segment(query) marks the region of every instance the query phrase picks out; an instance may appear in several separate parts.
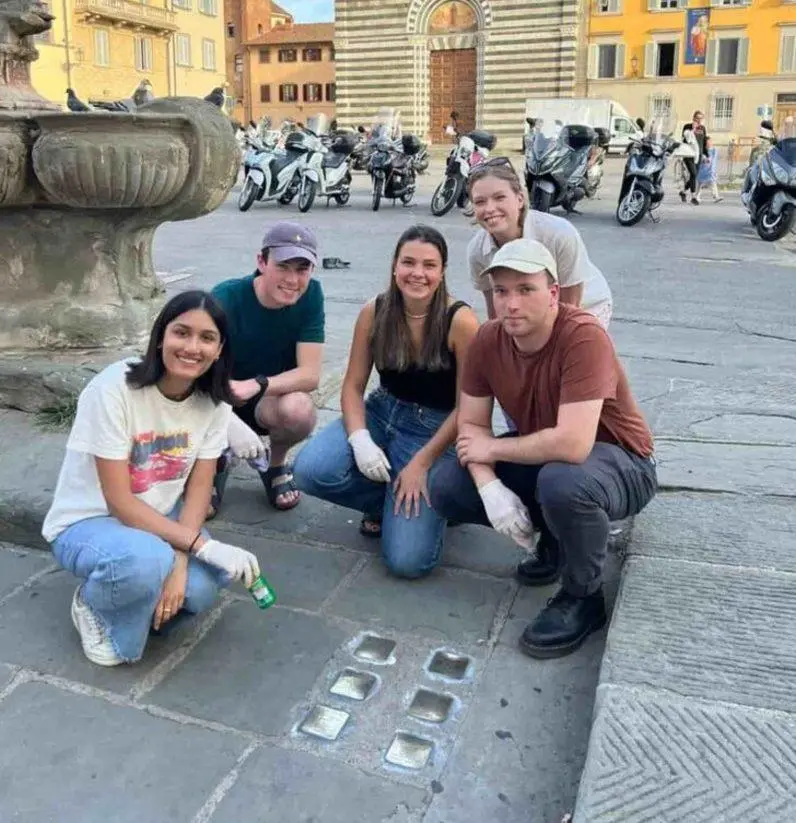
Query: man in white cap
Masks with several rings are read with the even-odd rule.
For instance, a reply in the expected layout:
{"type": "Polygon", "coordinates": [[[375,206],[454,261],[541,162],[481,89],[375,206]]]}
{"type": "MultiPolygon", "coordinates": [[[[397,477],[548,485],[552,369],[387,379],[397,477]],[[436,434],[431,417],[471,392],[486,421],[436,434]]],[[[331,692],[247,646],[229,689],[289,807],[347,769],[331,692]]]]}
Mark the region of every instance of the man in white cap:
{"type": "MultiPolygon", "coordinates": [[[[285,459],[290,447],[306,438],[314,429],[316,412],[310,393],[318,387],[321,371],[325,321],[323,293],[320,282],[312,277],[317,261],[317,241],[313,232],[299,222],[279,221],[265,233],[257,258],[257,267],[253,274],[219,283],[212,291],[227,313],[234,359],[232,389],[238,403],[233,412],[258,435],[270,435],[271,447],[270,467],[259,472],[270,504],[278,510],[288,510],[298,504],[300,495],[285,459]]],[[[228,466],[222,464],[217,475],[211,508],[217,509],[222,495],[228,466]]]]}
{"type": "Polygon", "coordinates": [[[482,276],[489,279],[497,319],[483,324],[468,352],[459,399],[457,453],[459,462],[432,476],[430,494],[433,507],[447,519],[489,525],[529,550],[535,529],[541,532],[537,554],[518,565],[517,578],[525,585],[547,585],[561,578],[561,588],[524,632],[520,648],[533,657],[555,657],[574,651],[590,633],[599,630],[607,621],[601,583],[610,522],[638,513],[653,496],[657,488],[652,436],[633,397],[610,338],[594,315],[560,302],[555,259],[541,242],[520,238],[502,246],[482,276]],[[495,438],[491,424],[495,399],[517,424],[517,432],[495,438]]]}

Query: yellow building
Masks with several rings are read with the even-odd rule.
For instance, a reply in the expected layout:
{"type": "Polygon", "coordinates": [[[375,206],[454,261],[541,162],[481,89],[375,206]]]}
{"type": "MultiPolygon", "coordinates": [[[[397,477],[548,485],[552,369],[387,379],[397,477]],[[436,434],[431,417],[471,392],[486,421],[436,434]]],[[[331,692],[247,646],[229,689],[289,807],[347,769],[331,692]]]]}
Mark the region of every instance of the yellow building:
{"type": "Polygon", "coordinates": [[[670,128],[679,130],[698,108],[706,114],[708,131],[719,144],[756,135],[761,117],[770,116],[780,123],[789,114],[796,114],[796,2],[790,0],[627,0],[585,0],[590,3],[588,67],[588,97],[614,99],[623,104],[634,117],[663,118],[670,128]]]}
{"type": "Polygon", "coordinates": [[[63,105],[65,101],[65,89],[71,86],[82,100],[115,100],[129,97],[142,79],[149,79],[156,96],[174,95],[205,96],[213,87],[225,85],[224,49],[225,33],[223,17],[219,13],[219,0],[162,0],[149,3],[132,0],[50,0],[49,7],[55,18],[52,30],[38,38],[39,60],[33,64],[32,79],[34,87],[45,97],[63,105]]]}

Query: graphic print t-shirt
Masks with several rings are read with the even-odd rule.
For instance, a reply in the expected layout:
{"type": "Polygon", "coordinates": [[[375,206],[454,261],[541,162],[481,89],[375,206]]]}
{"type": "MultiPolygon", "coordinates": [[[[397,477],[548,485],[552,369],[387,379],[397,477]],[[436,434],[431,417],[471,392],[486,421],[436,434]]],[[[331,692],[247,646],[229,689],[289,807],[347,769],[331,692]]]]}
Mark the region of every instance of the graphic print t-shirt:
{"type": "Polygon", "coordinates": [[[67,527],[81,520],[109,514],[96,469],[95,457],[127,461],[132,494],[162,514],[169,514],[180,498],[196,459],[217,459],[227,445],[227,428],[231,407],[226,404],[215,405],[207,396],[195,393],[183,401],[174,401],[164,397],[155,385],[140,390],[129,387],[125,379],[130,361],[122,361],[108,367],[91,380],[80,395],[76,417],[69,438],[52,505],[45,520],[42,535],[50,543],[67,527]]]}

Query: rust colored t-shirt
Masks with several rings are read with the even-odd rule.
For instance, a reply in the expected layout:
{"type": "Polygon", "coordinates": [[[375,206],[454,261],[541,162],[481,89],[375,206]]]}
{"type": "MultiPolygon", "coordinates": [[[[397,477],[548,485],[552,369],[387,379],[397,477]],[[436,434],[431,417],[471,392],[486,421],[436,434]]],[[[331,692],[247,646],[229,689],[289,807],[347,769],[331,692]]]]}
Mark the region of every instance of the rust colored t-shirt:
{"type": "Polygon", "coordinates": [[[466,394],[476,397],[493,396],[515,423],[521,436],[556,426],[559,405],[600,399],[604,400],[596,437],[597,441],[617,444],[645,458],[653,453],[652,435],[631,392],[626,375],[609,336],[593,316],[581,310],[562,304],[550,338],[540,351],[529,354],[519,351],[499,321],[491,321],[482,326],[469,349],[461,388],[466,394]]]}

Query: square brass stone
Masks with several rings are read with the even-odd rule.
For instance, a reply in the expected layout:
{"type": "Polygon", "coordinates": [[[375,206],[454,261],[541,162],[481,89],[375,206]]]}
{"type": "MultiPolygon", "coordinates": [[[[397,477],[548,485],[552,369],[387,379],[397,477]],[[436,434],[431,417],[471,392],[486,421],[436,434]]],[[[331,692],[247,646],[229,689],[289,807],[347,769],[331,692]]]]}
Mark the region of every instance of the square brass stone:
{"type": "Polygon", "coordinates": [[[421,720],[437,723],[441,723],[448,719],[453,705],[453,697],[448,695],[421,688],[416,693],[408,710],[409,715],[421,720]]]}
{"type": "Polygon", "coordinates": [[[363,701],[369,697],[373,690],[377,682],[377,677],[370,673],[347,668],[338,675],[330,689],[330,693],[340,696],[359,701],[363,701]]]}
{"type": "Polygon", "coordinates": [[[415,770],[421,769],[426,765],[433,750],[434,742],[403,732],[397,732],[384,758],[393,765],[415,770]]]}
{"type": "Polygon", "coordinates": [[[394,650],[396,645],[395,641],[375,635],[368,635],[365,636],[357,648],[354,652],[354,656],[362,660],[375,663],[384,663],[388,662],[394,650]]]}
{"type": "Polygon", "coordinates": [[[428,668],[429,672],[438,675],[447,679],[459,681],[464,679],[470,663],[470,658],[443,651],[437,651],[434,655],[428,668]]]}
{"type": "Polygon", "coordinates": [[[336,740],[346,724],[350,716],[348,713],[323,705],[317,705],[312,708],[298,729],[308,735],[331,741],[336,740]]]}

